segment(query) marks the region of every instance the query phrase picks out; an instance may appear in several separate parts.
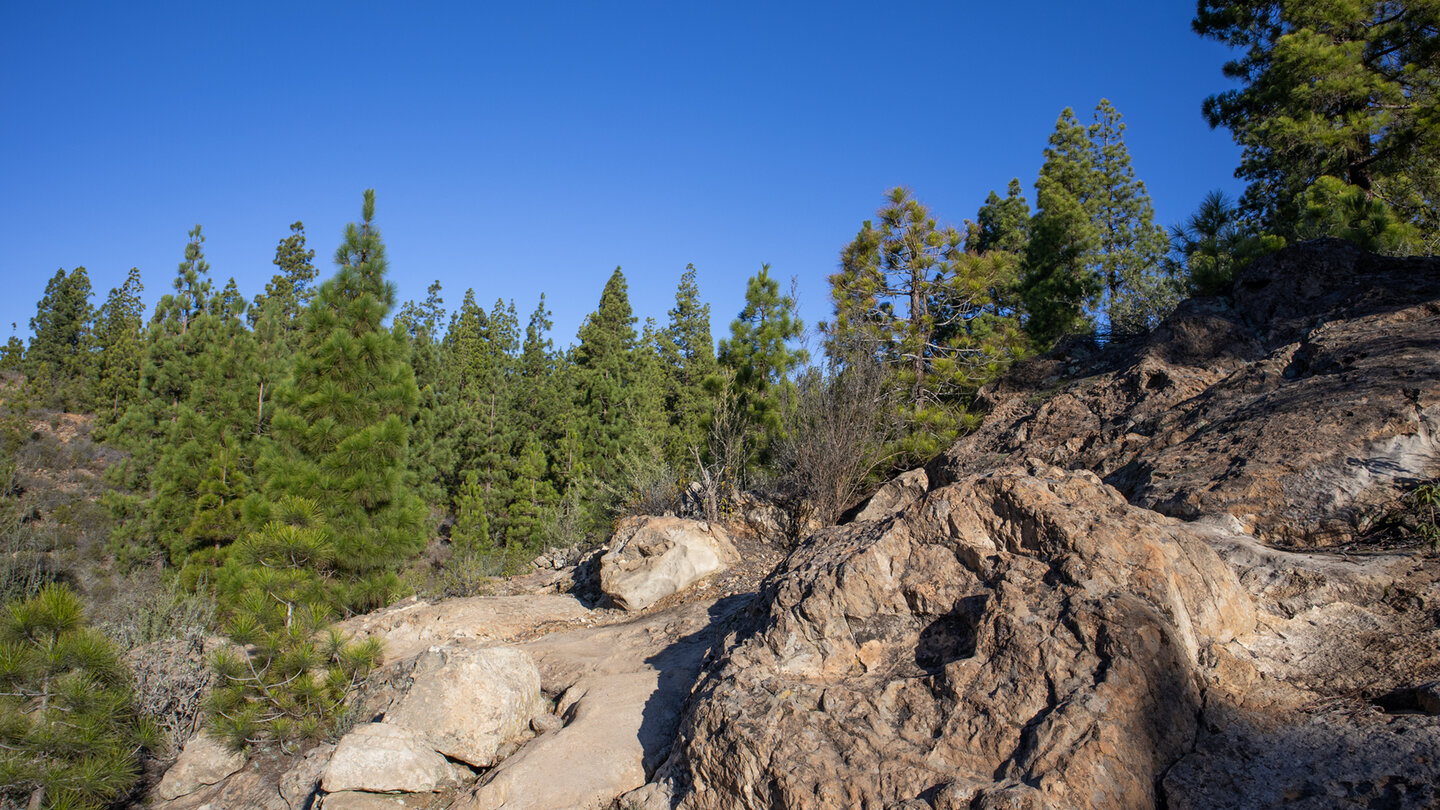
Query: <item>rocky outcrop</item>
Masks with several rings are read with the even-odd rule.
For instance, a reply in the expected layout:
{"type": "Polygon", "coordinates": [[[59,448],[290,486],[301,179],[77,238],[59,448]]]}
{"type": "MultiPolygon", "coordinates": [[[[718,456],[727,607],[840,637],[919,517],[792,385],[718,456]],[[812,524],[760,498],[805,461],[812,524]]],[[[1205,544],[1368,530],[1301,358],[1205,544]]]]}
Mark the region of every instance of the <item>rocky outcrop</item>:
{"type": "Polygon", "coordinates": [[[639,516],[622,521],[611,540],[610,549],[600,560],[600,588],[625,610],[643,610],[663,598],[683,590],[701,579],[727,569],[737,558],[735,547],[723,529],[705,522],[681,518],[639,516]]]}
{"type": "Polygon", "coordinates": [[[479,780],[478,786],[455,805],[456,810],[487,810],[503,806],[507,810],[598,810],[609,807],[613,798],[642,786],[670,751],[686,699],[707,655],[720,641],[717,630],[749,600],[735,597],[719,600],[696,600],[616,625],[555,633],[522,646],[536,660],[546,689],[557,693],[556,713],[564,724],[530,741],[479,780]]]}
{"type": "Polygon", "coordinates": [[[1440,260],[1380,258],[1333,239],[1299,245],[1256,263],[1238,280],[1233,299],[1190,299],[1139,346],[1113,346],[1095,357],[1053,356],[1028,366],[982,393],[990,412],[982,429],[961,441],[929,467],[933,486],[990,468],[1010,457],[1035,457],[1058,466],[1095,471],[1135,503],[1185,520],[1224,512],[1268,542],[1304,546],[1336,545],[1355,538],[1383,506],[1416,480],[1433,474],[1440,455],[1440,260]]]}
{"type": "Polygon", "coordinates": [[[1112,808],[1154,807],[1156,780],[1195,740],[1208,661],[1238,661],[1236,643],[1255,629],[1253,603],[1228,566],[1183,524],[1134,507],[1088,472],[1068,472],[1042,465],[972,477],[934,492],[890,521],[851,524],[813,537],[775,575],[764,614],[697,688],[697,700],[683,728],[675,769],[690,785],[688,808],[888,806],[945,792],[957,805],[1112,808]]]}

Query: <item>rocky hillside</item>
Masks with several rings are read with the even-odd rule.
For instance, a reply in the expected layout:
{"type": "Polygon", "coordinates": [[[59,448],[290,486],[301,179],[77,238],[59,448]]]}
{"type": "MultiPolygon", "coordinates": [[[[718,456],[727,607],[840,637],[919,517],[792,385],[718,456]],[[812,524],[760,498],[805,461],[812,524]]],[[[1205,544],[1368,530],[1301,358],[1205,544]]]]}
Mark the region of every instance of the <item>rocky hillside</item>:
{"type": "Polygon", "coordinates": [[[1440,564],[1425,546],[1376,529],[1409,489],[1440,472],[1434,444],[1440,409],[1440,261],[1375,258],[1333,241],[1296,246],[1254,266],[1238,283],[1235,300],[1191,300],[1141,345],[1070,349],[1029,365],[984,393],[992,412],[985,426],[928,466],[890,484],[849,524],[813,533],[785,556],[755,537],[661,519],[624,526],[601,559],[511,584],[512,596],[401,605],[352,622],[353,632],[388,638],[393,658],[368,687],[358,725],[335,747],[246,759],[215,753],[198,737],[159,789],[160,806],[328,807],[601,808],[1051,808],[1440,807],[1440,564]],[[576,599],[576,582],[626,582],[634,594],[596,603],[576,599]]]}

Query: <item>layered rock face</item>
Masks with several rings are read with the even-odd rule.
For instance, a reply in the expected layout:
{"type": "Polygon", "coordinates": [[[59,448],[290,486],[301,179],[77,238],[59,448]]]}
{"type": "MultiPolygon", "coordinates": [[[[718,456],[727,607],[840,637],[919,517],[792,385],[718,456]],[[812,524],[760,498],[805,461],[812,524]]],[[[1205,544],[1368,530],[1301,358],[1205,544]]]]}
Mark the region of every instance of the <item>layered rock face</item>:
{"type": "Polygon", "coordinates": [[[1237,283],[1234,303],[1215,298],[1188,300],[1138,348],[1117,347],[1097,358],[1038,363],[983,393],[991,413],[980,431],[962,440],[930,467],[932,482],[941,484],[992,467],[1013,455],[1036,457],[1058,466],[1094,471],[1136,503],[1184,519],[1226,512],[1269,543],[1314,547],[1345,543],[1364,530],[1379,508],[1416,479],[1430,475],[1440,449],[1440,260],[1380,258],[1333,239],[1293,246],[1252,266],[1237,283]]]}
{"type": "Polygon", "coordinates": [[[1189,301],[1141,345],[1055,355],[1029,365],[984,393],[993,411],[984,426],[927,467],[926,492],[854,523],[810,536],[772,576],[749,623],[732,633],[718,663],[701,678],[672,755],[655,784],[631,797],[646,807],[729,808],[1063,808],[1440,807],[1440,718],[1428,708],[1440,674],[1440,564],[1420,549],[1336,551],[1409,487],[1440,472],[1440,261],[1383,259],[1328,240],[1299,246],[1255,265],[1238,284],[1236,301],[1189,301]]]}
{"type": "Polygon", "coordinates": [[[701,684],[681,745],[693,808],[884,808],[922,797],[944,807],[1031,807],[1138,808],[1155,806],[1155,780],[1195,739],[1205,680],[1202,663],[1236,656],[1227,647],[1255,629],[1254,604],[1229,567],[1182,523],[1132,506],[1092,474],[1036,465],[974,476],[941,489],[888,522],[851,524],[816,536],[778,570],[760,623],[701,684]]]}

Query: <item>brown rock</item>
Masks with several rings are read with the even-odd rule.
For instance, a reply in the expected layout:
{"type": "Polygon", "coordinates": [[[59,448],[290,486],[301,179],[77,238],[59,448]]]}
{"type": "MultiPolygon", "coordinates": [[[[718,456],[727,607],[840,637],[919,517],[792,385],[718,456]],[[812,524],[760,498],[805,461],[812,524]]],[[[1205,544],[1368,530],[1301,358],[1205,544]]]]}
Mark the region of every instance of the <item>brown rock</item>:
{"type": "Polygon", "coordinates": [[[1266,540],[1291,545],[1325,546],[1345,542],[1366,526],[1366,516],[1404,490],[1407,481],[1431,476],[1440,446],[1440,266],[1440,259],[1395,259],[1365,254],[1339,241],[1323,240],[1297,246],[1254,264],[1238,282],[1235,303],[1213,298],[1187,301],[1139,346],[1113,346],[1098,355],[1068,363],[1054,356],[1025,367],[981,393],[990,413],[982,429],[960,441],[930,467],[932,487],[990,468],[1005,458],[1034,457],[1058,466],[1094,471],[1136,503],[1182,519],[1228,513],[1266,540]]]}
{"type": "Polygon", "coordinates": [[[882,485],[867,501],[853,519],[856,522],[878,520],[896,514],[925,495],[929,484],[927,472],[922,468],[905,472],[882,485]]]}
{"type": "Polygon", "coordinates": [[[326,792],[359,791],[371,793],[424,793],[457,783],[457,774],[445,758],[431,749],[420,735],[406,728],[385,723],[369,723],[357,726],[340,739],[324,771],[322,787],[326,792]]]}
{"type": "Polygon", "coordinates": [[[1193,741],[1201,702],[1200,660],[1255,628],[1253,604],[1227,565],[1183,525],[1132,506],[1088,472],[1070,473],[1040,465],[971,478],[931,493],[891,522],[855,524],[818,535],[789,558],[774,580],[767,615],[702,682],[678,743],[692,788],[683,805],[691,808],[889,806],[918,798],[937,785],[962,784],[949,794],[973,792],[979,807],[1155,807],[1155,782],[1193,741]]]}

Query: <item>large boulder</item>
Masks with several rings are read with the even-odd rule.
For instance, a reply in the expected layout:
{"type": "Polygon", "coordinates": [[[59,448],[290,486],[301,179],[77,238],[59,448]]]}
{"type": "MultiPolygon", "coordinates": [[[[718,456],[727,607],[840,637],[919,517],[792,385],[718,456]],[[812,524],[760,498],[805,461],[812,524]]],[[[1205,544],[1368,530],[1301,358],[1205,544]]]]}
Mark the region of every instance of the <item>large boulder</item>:
{"type": "Polygon", "coordinates": [[[642,610],[663,598],[680,591],[708,576],[725,570],[739,558],[735,547],[723,529],[706,522],[674,517],[639,516],[622,520],[613,537],[609,550],[600,560],[601,589],[625,610],[642,610]]]}
{"type": "Polygon", "coordinates": [[[194,735],[185,745],[178,759],[166,772],[155,793],[160,800],[169,801],[221,782],[241,769],[245,763],[245,757],[205,731],[201,731],[194,735]]]}
{"type": "Polygon", "coordinates": [[[890,521],[852,524],[812,536],[777,572],[766,594],[769,608],[754,626],[742,630],[720,665],[702,679],[677,744],[678,777],[692,786],[684,805],[693,808],[768,808],[889,807],[943,793],[952,807],[1155,808],[1157,781],[1194,741],[1202,702],[1204,661],[1239,661],[1235,642],[1253,631],[1256,621],[1252,600],[1217,554],[1180,522],[1132,506],[1092,474],[1036,465],[972,477],[935,491],[890,521]]]}
{"type": "Polygon", "coordinates": [[[385,723],[415,731],[433,750],[476,767],[489,767],[499,759],[502,748],[526,735],[532,719],[545,710],[539,673],[530,655],[518,649],[501,647],[474,649],[441,647],[422,655],[411,675],[413,681],[407,693],[385,714],[385,723]]]}
{"type": "Polygon", "coordinates": [[[368,723],[357,726],[341,738],[325,770],[321,784],[326,793],[353,791],[372,793],[424,793],[458,783],[457,774],[454,767],[442,756],[434,751],[420,735],[409,729],[387,723],[368,723]]]}

